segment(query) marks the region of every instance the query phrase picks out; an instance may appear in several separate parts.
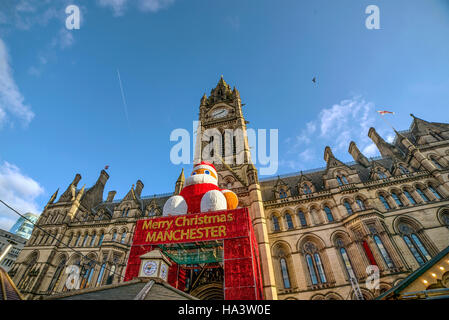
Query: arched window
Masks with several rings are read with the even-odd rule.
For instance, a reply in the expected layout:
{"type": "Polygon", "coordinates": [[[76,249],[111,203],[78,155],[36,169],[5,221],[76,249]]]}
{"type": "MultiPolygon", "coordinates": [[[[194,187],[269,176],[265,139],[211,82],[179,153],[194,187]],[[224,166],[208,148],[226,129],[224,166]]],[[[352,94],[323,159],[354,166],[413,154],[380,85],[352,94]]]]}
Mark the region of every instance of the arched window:
{"type": "Polygon", "coordinates": [[[346,199],[344,202],[344,205],[347,211],[348,215],[352,215],[353,213],[352,209],[348,201],[346,199]]]}
{"type": "Polygon", "coordinates": [[[95,243],[96,235],[96,234],[95,232],[92,236],[90,243],[90,247],[93,247],[95,243]]]}
{"type": "Polygon", "coordinates": [[[434,165],[440,170],[442,170],[442,166],[440,164],[435,158],[432,157],[430,158],[434,165]]]}
{"type": "Polygon", "coordinates": [[[399,207],[403,207],[404,206],[401,200],[395,192],[392,192],[391,194],[396,203],[399,207]]]}
{"type": "Polygon", "coordinates": [[[79,243],[81,237],[81,234],[79,233],[75,242],[74,246],[76,247],[80,244],[79,243]]]}
{"type": "Polygon", "coordinates": [[[336,178],[339,185],[342,186],[343,184],[343,183],[340,177],[338,175],[336,178]]]}
{"type": "Polygon", "coordinates": [[[337,245],[339,248],[339,252],[345,266],[346,271],[349,278],[352,279],[350,278],[356,279],[355,274],[353,270],[352,265],[346,250],[343,243],[344,242],[340,239],[337,240],[337,245]]]}
{"type": "Polygon", "coordinates": [[[438,191],[430,185],[429,184],[428,188],[434,195],[439,201],[440,199],[441,201],[442,197],[438,191]]]}
{"type": "Polygon", "coordinates": [[[221,136],[221,151],[222,157],[225,157],[225,131],[221,136]]]}
{"type": "Polygon", "coordinates": [[[404,167],[405,166],[399,165],[399,168],[402,174],[409,174],[409,170],[404,167]]]}
{"type": "Polygon", "coordinates": [[[273,231],[279,231],[280,229],[278,219],[277,217],[273,215],[272,218],[273,227],[273,231]]]}
{"type": "Polygon", "coordinates": [[[294,228],[293,224],[292,219],[289,213],[286,213],[285,216],[286,221],[287,225],[287,228],[290,229],[294,229],[294,228]]]}
{"type": "Polygon", "coordinates": [[[62,272],[64,269],[66,261],[65,257],[63,257],[60,262],[55,272],[50,284],[48,288],[48,292],[53,292],[53,291],[57,286],[61,278],[62,272]]]}
{"type": "Polygon", "coordinates": [[[97,279],[96,286],[99,286],[101,283],[104,273],[106,267],[106,263],[103,263],[102,265],[97,279]]]}
{"type": "Polygon", "coordinates": [[[280,261],[281,270],[283,281],[284,287],[285,289],[289,289],[291,287],[290,283],[288,270],[286,260],[283,258],[281,258],[280,261]]]}
{"type": "Polygon", "coordinates": [[[379,199],[387,210],[390,210],[391,208],[390,206],[383,195],[379,195],[379,199]]]}
{"type": "Polygon", "coordinates": [[[88,235],[87,233],[86,233],[83,241],[81,246],[84,247],[85,247],[89,236],[88,235]]]}
{"type": "Polygon", "coordinates": [[[340,178],[342,178],[343,184],[348,184],[348,181],[345,175],[341,175],[343,176],[340,178]]]}
{"type": "Polygon", "coordinates": [[[307,221],[306,221],[304,213],[300,210],[298,210],[298,217],[300,221],[302,227],[306,227],[307,225],[307,221]]]}
{"type": "Polygon", "coordinates": [[[113,283],[113,279],[116,267],[116,265],[115,264],[111,266],[109,274],[106,281],[106,284],[111,284],[113,283]]]}
{"type": "Polygon", "coordinates": [[[98,246],[101,246],[103,242],[104,237],[104,233],[102,232],[100,235],[99,239],[98,246]]]}
{"type": "Polygon", "coordinates": [[[398,228],[402,236],[404,241],[408,247],[412,254],[420,265],[422,265],[426,262],[431,259],[431,257],[419,238],[411,227],[407,224],[401,223],[398,228]]]}
{"type": "Polygon", "coordinates": [[[303,188],[304,194],[311,194],[312,192],[308,184],[305,183],[303,186],[303,188]]]}
{"type": "Polygon", "coordinates": [[[405,189],[404,188],[403,192],[411,204],[414,205],[416,204],[416,202],[409,192],[405,189]]]}
{"type": "Polygon", "coordinates": [[[127,208],[125,216],[128,217],[129,215],[130,208],[127,208]]]}
{"type": "Polygon", "coordinates": [[[114,230],[111,241],[116,241],[117,236],[117,232],[115,231],[114,230]]]}
{"type": "Polygon", "coordinates": [[[91,282],[94,270],[94,267],[95,265],[93,261],[90,261],[89,263],[84,266],[83,267],[81,273],[80,271],[81,278],[80,289],[83,289],[88,287],[91,282]]]}
{"type": "Polygon", "coordinates": [[[311,242],[307,242],[304,246],[304,250],[306,253],[305,257],[307,264],[311,281],[313,285],[320,283],[326,283],[327,281],[322,263],[321,258],[315,245],[311,242]]]}
{"type": "Polygon", "coordinates": [[[374,235],[373,238],[377,246],[377,247],[381,254],[384,260],[389,268],[393,268],[394,266],[394,265],[390,257],[383,244],[383,243],[378,235],[374,235]]]}
{"type": "Polygon", "coordinates": [[[358,198],[357,197],[356,202],[360,210],[361,211],[367,210],[366,209],[365,205],[362,199],[358,198]]]}
{"type": "Polygon", "coordinates": [[[387,177],[385,173],[381,170],[379,170],[381,169],[377,170],[377,172],[379,179],[386,179],[387,177]]]}
{"type": "Polygon", "coordinates": [[[446,225],[449,229],[449,213],[447,212],[443,212],[441,216],[441,219],[444,225],[446,225]]]}
{"type": "Polygon", "coordinates": [[[424,193],[421,189],[422,188],[417,187],[416,190],[417,192],[425,202],[429,202],[429,199],[424,193]]]}
{"type": "Polygon", "coordinates": [[[325,212],[328,220],[329,222],[333,222],[334,220],[331,209],[329,207],[325,206],[324,209],[325,212]]]}
{"type": "Polygon", "coordinates": [[[125,243],[127,232],[125,231],[124,230],[121,237],[121,241],[120,241],[123,245],[125,243]]]}

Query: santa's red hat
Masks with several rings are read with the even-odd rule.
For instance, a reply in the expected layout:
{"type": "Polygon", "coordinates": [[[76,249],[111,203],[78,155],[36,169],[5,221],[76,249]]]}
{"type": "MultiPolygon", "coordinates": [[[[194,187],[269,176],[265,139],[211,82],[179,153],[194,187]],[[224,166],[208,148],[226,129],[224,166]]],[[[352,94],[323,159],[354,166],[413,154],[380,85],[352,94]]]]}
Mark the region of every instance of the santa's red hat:
{"type": "Polygon", "coordinates": [[[193,170],[201,169],[205,169],[210,171],[213,172],[216,177],[218,177],[216,169],[213,164],[206,161],[202,161],[201,163],[195,164],[193,170]]]}

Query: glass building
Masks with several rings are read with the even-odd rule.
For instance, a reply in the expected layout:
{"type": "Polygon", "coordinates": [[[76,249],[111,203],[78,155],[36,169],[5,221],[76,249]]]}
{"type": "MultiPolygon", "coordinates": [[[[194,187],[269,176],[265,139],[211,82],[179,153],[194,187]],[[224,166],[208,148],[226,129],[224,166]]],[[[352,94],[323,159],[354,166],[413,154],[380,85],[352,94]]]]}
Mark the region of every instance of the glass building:
{"type": "Polygon", "coordinates": [[[34,226],[33,224],[36,223],[39,217],[38,215],[31,213],[27,213],[24,215],[27,219],[29,220],[27,220],[22,217],[20,217],[10,230],[11,233],[18,235],[28,240],[31,236],[34,226]],[[29,221],[32,221],[33,223],[32,223],[29,221]]]}

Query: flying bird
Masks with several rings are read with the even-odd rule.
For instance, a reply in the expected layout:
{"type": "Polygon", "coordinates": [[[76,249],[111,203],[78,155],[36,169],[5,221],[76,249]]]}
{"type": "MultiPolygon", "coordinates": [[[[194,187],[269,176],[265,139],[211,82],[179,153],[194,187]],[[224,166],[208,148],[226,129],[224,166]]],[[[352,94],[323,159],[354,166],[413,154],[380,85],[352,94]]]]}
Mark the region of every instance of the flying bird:
{"type": "Polygon", "coordinates": [[[316,83],[316,78],[315,76],[312,80],[313,83],[316,83]]]}

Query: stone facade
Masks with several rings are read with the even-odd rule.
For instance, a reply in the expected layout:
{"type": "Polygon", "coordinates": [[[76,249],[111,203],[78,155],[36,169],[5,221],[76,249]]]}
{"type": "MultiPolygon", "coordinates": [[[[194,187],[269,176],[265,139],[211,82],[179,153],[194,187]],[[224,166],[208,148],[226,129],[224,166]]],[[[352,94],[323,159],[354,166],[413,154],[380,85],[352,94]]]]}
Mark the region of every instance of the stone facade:
{"type": "MultiPolygon", "coordinates": [[[[344,163],[335,158],[329,146],[324,151],[325,168],[273,178],[259,180],[257,171],[251,160],[248,142],[246,138],[240,155],[224,147],[213,151],[219,159],[216,163],[221,188],[231,189],[239,196],[240,206],[248,207],[253,223],[260,251],[264,292],[266,299],[355,299],[361,296],[371,299],[390,288],[449,245],[449,124],[428,122],[413,116],[413,121],[409,130],[398,132],[394,143],[387,143],[372,127],[368,133],[382,155],[379,159],[367,159],[352,141],[349,146],[349,153],[355,158],[353,163],[344,163]],[[369,290],[365,284],[367,277],[366,267],[376,264],[380,271],[380,288],[369,290]],[[242,164],[228,164],[239,155],[245,160],[242,164]]],[[[78,264],[82,267],[83,287],[90,287],[120,282],[124,275],[136,219],[160,215],[164,203],[171,194],[142,198],[143,183],[138,180],[123,200],[114,201],[115,192],[110,192],[107,199],[103,200],[104,185],[110,176],[103,170],[96,184],[88,189],[77,187],[82,176],[78,175],[56,203],[56,192],[40,216],[38,225],[72,248],[69,248],[36,229],[10,272],[19,288],[28,299],[63,291],[66,277],[64,266],[78,264]]],[[[200,160],[208,142],[221,140],[227,129],[247,131],[239,91],[231,88],[222,78],[209,96],[204,95],[200,104],[200,124],[196,150],[196,160],[200,160]],[[206,136],[212,128],[217,129],[217,136],[206,136]]],[[[184,180],[183,171],[175,184],[175,194],[181,190],[184,180]]]]}

